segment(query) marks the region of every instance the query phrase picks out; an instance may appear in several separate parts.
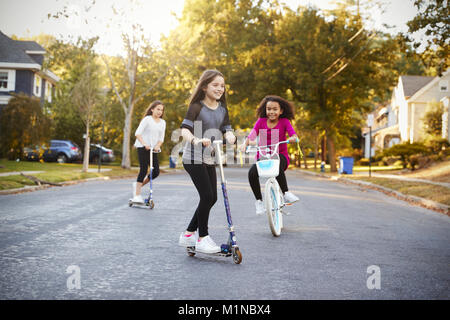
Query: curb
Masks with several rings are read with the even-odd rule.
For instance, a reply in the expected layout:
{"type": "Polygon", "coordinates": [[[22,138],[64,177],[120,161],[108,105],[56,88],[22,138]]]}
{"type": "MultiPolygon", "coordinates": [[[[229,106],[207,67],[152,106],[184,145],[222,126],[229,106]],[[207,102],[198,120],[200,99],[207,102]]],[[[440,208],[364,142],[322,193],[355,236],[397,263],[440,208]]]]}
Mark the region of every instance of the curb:
{"type": "Polygon", "coordinates": [[[374,190],[379,191],[387,195],[407,202],[416,205],[439,212],[450,216],[450,206],[443,204],[427,199],[415,196],[410,195],[406,195],[402,193],[395,190],[391,189],[365,181],[359,181],[341,177],[331,177],[324,174],[306,171],[299,169],[295,170],[297,171],[312,175],[334,181],[337,181],[349,184],[352,184],[368,188],[374,190]]]}

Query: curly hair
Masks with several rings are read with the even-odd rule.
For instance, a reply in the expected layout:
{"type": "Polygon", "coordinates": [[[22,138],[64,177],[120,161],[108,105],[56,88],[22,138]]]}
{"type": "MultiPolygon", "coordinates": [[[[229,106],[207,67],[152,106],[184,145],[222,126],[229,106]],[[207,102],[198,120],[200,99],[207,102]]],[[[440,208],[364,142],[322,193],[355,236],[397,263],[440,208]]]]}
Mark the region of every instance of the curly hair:
{"type": "Polygon", "coordinates": [[[295,116],[294,111],[294,106],[288,101],[278,96],[274,95],[269,95],[265,97],[264,97],[260,103],[256,111],[256,113],[257,117],[262,118],[267,118],[266,109],[267,103],[270,101],[277,102],[280,106],[282,113],[279,118],[286,118],[290,120],[294,119],[295,116]]]}

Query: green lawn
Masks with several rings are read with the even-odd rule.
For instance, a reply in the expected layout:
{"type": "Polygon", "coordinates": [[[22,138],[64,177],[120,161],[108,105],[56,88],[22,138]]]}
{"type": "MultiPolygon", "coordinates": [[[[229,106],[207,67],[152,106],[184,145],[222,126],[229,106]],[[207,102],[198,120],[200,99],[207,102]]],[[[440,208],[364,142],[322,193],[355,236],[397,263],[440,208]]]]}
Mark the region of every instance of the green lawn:
{"type": "MultiPolygon", "coordinates": [[[[132,176],[137,174],[137,169],[126,170],[117,165],[101,165],[102,169],[108,168],[111,171],[99,172],[96,170],[93,172],[81,172],[82,164],[77,164],[69,163],[65,164],[40,162],[21,161],[19,162],[0,159],[0,173],[8,172],[39,171],[43,171],[42,173],[28,174],[45,181],[56,183],[66,181],[70,181],[91,178],[102,177],[132,176]]],[[[4,176],[0,176],[0,190],[19,188],[29,185],[35,185],[34,182],[18,174],[19,175],[4,176]]],[[[99,165],[90,165],[89,169],[97,169],[99,165]]]]}

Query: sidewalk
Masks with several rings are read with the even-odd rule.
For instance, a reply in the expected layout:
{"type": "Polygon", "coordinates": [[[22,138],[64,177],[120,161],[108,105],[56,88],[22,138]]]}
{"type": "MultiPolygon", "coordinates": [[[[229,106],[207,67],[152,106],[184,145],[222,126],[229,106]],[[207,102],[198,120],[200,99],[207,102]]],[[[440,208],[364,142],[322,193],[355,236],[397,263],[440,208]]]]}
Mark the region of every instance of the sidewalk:
{"type": "Polygon", "coordinates": [[[8,172],[0,173],[0,177],[7,176],[16,175],[20,175],[21,173],[26,174],[35,174],[42,173],[45,171],[16,171],[12,172],[8,172]]]}

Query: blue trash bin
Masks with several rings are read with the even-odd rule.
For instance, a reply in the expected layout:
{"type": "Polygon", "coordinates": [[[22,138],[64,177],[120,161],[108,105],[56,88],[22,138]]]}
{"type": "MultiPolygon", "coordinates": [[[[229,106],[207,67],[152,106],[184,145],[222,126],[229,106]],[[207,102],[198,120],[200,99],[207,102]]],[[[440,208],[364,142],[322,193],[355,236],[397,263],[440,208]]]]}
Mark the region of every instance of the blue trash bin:
{"type": "Polygon", "coordinates": [[[340,164],[339,173],[342,174],[352,174],[353,169],[353,165],[354,161],[353,157],[340,157],[340,164]]]}
{"type": "Polygon", "coordinates": [[[170,156],[169,159],[169,167],[172,168],[176,168],[177,157],[176,159],[176,157],[170,156]]]}

